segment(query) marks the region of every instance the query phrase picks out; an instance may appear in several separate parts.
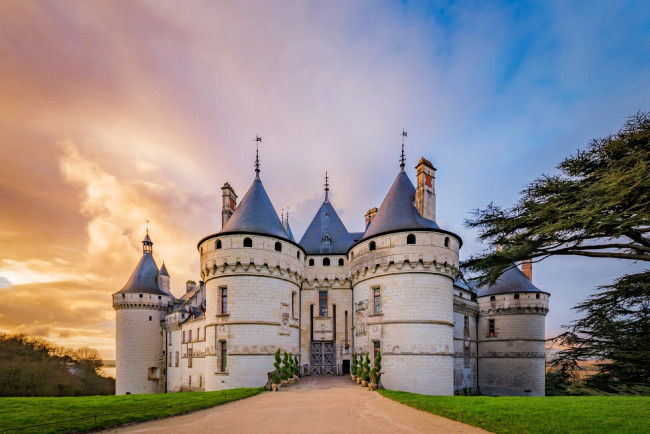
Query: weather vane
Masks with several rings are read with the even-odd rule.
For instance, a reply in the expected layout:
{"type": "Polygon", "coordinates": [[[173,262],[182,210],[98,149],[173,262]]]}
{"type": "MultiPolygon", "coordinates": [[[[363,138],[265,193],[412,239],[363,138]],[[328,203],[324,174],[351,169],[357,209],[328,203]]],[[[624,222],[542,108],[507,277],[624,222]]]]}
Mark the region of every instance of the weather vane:
{"type": "Polygon", "coordinates": [[[146,233],[148,236],[148,229],[149,221],[147,218],[146,223],[146,233]]]}
{"type": "Polygon", "coordinates": [[[328,180],[329,181],[328,173],[326,170],[325,182],[324,187],[325,185],[325,191],[326,195],[325,197],[326,201],[328,200],[329,184],[328,180]]]}
{"type": "Polygon", "coordinates": [[[259,178],[259,174],[260,170],[259,168],[260,164],[259,159],[259,143],[262,142],[262,137],[260,137],[256,135],[256,140],[255,138],[256,146],[256,156],[255,167],[256,177],[259,178]]]}
{"type": "Polygon", "coordinates": [[[401,163],[400,166],[402,170],[405,166],[405,160],[404,143],[408,133],[403,129],[402,134],[401,132],[402,140],[402,150],[400,159],[401,163]]]}

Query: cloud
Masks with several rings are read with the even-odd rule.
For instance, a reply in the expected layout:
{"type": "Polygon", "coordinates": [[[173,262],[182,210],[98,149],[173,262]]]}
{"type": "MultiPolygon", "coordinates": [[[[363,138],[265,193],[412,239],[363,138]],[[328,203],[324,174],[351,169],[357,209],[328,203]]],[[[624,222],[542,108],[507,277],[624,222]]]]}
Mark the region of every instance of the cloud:
{"type": "Polygon", "coordinates": [[[10,280],[4,276],[0,276],[0,288],[8,288],[12,286],[12,284],[10,280]]]}

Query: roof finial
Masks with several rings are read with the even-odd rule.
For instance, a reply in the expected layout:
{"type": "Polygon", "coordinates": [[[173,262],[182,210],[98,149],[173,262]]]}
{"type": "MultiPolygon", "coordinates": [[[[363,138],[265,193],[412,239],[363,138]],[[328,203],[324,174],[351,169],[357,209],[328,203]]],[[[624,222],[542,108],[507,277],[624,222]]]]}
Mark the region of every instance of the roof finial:
{"type": "Polygon", "coordinates": [[[407,136],[407,132],[403,129],[402,134],[401,132],[402,140],[402,150],[400,160],[400,167],[403,172],[405,165],[405,160],[404,143],[405,139],[407,136]]]}
{"type": "Polygon", "coordinates": [[[287,207],[286,218],[286,222],[288,226],[289,223],[289,208],[291,207],[287,207]]]}
{"type": "Polygon", "coordinates": [[[282,208],[281,217],[281,222],[284,226],[285,222],[284,213],[284,208],[282,208]]]}
{"type": "Polygon", "coordinates": [[[255,165],[256,179],[259,179],[260,166],[259,157],[259,150],[258,146],[261,141],[262,143],[262,138],[256,135],[256,140],[255,138],[256,146],[256,156],[255,165]]]}
{"type": "Polygon", "coordinates": [[[328,202],[329,183],[329,181],[328,173],[326,170],[325,183],[325,202],[328,202]]]}
{"type": "Polygon", "coordinates": [[[148,236],[148,229],[149,221],[147,218],[146,223],[146,233],[148,236]]]}

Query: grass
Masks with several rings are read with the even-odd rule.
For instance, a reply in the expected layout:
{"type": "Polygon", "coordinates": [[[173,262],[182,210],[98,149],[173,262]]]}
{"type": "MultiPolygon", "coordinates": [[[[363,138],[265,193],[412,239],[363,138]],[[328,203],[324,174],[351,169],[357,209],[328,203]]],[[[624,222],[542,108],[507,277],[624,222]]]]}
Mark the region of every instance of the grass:
{"type": "Polygon", "coordinates": [[[74,432],[101,429],[133,422],[138,422],[181,414],[222,404],[256,395],[262,392],[262,388],[240,388],[213,392],[193,392],[162,394],[110,396],[26,398],[0,398],[0,432],[16,430],[17,433],[51,433],[74,432]],[[19,429],[20,427],[42,425],[37,427],[19,429]]]}
{"type": "Polygon", "coordinates": [[[541,397],[433,396],[386,390],[379,390],[382,395],[412,407],[498,433],[556,433],[560,432],[605,433],[617,432],[634,433],[650,433],[650,397],[640,396],[609,396],[541,397]]]}

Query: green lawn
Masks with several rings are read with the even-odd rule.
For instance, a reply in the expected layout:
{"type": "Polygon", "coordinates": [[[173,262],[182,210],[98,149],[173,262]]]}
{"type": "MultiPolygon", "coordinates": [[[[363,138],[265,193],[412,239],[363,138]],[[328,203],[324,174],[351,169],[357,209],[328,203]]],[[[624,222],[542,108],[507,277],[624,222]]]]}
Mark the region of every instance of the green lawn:
{"type": "Polygon", "coordinates": [[[262,388],[240,388],[214,392],[195,392],[139,395],[44,398],[0,398],[0,432],[35,425],[42,425],[37,427],[20,429],[14,432],[21,433],[37,432],[42,433],[55,433],[91,430],[113,426],[131,422],[137,422],[185,413],[256,395],[262,392],[262,388]]]}
{"type": "Polygon", "coordinates": [[[628,396],[587,396],[565,397],[498,397],[432,396],[385,390],[379,390],[382,395],[413,407],[451,419],[464,422],[497,433],[614,433],[650,433],[650,397],[628,396]]]}

